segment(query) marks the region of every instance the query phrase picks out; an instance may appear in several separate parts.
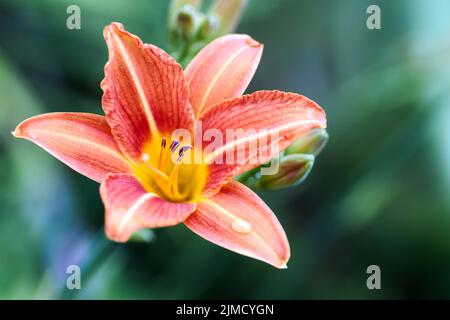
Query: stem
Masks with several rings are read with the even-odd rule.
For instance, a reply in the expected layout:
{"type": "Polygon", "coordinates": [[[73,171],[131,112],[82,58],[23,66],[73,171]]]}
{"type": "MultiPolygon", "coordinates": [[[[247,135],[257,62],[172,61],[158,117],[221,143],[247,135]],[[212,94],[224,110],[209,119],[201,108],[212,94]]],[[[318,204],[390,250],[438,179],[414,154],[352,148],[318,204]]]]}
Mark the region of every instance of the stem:
{"type": "MultiPolygon", "coordinates": [[[[93,249],[89,250],[89,255],[86,259],[80,266],[81,274],[81,290],[86,286],[95,274],[99,267],[110,257],[117,247],[115,243],[105,238],[104,232],[102,227],[96,234],[92,242],[92,248],[93,249]]],[[[64,300],[73,299],[77,298],[77,297],[80,292],[80,290],[71,290],[67,289],[65,281],[64,286],[60,287],[58,296],[64,300]]]]}

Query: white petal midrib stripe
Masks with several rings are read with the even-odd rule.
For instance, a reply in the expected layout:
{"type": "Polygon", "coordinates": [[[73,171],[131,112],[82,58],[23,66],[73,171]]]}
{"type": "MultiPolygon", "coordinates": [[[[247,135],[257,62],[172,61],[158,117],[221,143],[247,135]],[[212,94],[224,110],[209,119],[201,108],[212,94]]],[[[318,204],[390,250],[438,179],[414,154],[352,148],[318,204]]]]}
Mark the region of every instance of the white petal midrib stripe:
{"type": "Polygon", "coordinates": [[[213,88],[226,69],[237,56],[249,47],[245,46],[238,50],[231,56],[228,59],[222,66],[216,74],[210,83],[205,91],[201,101],[199,105],[197,113],[199,114],[203,111],[201,111],[204,107],[204,105],[209,97],[213,88]]]}
{"type": "Polygon", "coordinates": [[[147,193],[141,196],[140,196],[138,200],[127,210],[120,223],[118,227],[117,231],[120,235],[127,224],[133,217],[136,213],[139,208],[148,200],[157,196],[151,193],[147,193]]]}
{"type": "Polygon", "coordinates": [[[246,143],[253,140],[259,139],[266,136],[270,136],[276,134],[278,134],[284,130],[288,130],[297,126],[301,126],[311,124],[316,124],[321,125],[321,122],[317,120],[302,120],[288,123],[281,126],[262,131],[248,136],[237,139],[215,150],[209,154],[205,158],[205,162],[210,163],[218,156],[235,147],[243,143],[246,143]]]}
{"type": "Polygon", "coordinates": [[[129,71],[134,83],[146,115],[149,122],[151,132],[158,132],[157,129],[156,123],[152,114],[150,106],[139,78],[136,72],[130,57],[125,48],[120,38],[119,38],[114,34],[112,34],[117,44],[118,44],[119,50],[129,71]]]}
{"type": "MultiPolygon", "coordinates": [[[[67,133],[63,133],[55,131],[45,130],[39,130],[38,133],[43,133],[48,136],[52,136],[55,138],[61,137],[67,139],[67,141],[71,141],[74,143],[89,145],[95,146],[96,149],[99,149],[113,157],[125,162],[119,151],[109,147],[105,144],[99,143],[92,140],[86,139],[82,137],[67,133]]],[[[34,140],[39,140],[38,138],[34,138],[30,136],[33,142],[43,147],[48,144],[36,141],[34,140]]]]}

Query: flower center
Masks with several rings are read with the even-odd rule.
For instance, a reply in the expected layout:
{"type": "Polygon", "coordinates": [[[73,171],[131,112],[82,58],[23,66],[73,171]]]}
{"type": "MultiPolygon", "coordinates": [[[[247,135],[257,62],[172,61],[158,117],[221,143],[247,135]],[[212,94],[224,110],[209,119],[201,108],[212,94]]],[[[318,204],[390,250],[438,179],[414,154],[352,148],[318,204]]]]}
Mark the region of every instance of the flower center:
{"type": "Polygon", "coordinates": [[[139,163],[133,166],[134,172],[136,176],[147,191],[156,194],[162,198],[172,202],[194,202],[199,200],[205,186],[208,171],[206,163],[194,163],[194,151],[191,145],[187,144],[183,144],[182,140],[172,140],[169,145],[167,140],[164,136],[160,141],[153,139],[143,154],[139,163]]]}

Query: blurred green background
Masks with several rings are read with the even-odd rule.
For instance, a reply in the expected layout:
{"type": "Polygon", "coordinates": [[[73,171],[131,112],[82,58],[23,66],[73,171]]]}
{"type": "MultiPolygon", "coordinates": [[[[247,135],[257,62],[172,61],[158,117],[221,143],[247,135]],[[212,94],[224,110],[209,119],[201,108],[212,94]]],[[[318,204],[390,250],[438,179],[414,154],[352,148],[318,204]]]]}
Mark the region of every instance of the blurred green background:
{"type": "Polygon", "coordinates": [[[446,0],[339,0],[252,0],[236,31],[249,34],[266,45],[262,61],[248,91],[271,89],[300,92],[317,101],[327,111],[330,142],[316,161],[312,174],[301,186],[289,190],[260,194],[279,218],[290,240],[292,255],[288,270],[277,270],[263,263],[226,251],[194,235],[183,226],[156,230],[152,243],[116,244],[106,241],[103,232],[103,210],[97,184],[74,172],[31,143],[13,139],[9,132],[22,120],[30,116],[51,111],[82,111],[102,113],[100,84],[107,55],[101,29],[112,21],[122,22],[128,30],[144,40],[167,49],[167,0],[112,1],[0,0],[0,299],[89,298],[144,298],[148,299],[243,298],[305,299],[326,298],[450,298],[450,18],[450,2],[446,0]],[[69,291],[65,287],[67,265],[80,264],[82,272],[82,290],[69,291]],[[381,6],[382,30],[366,29],[366,9],[371,3],[381,6]],[[381,267],[381,290],[368,290],[366,269],[371,263],[381,267]],[[66,9],[72,3],[81,7],[81,30],[68,30],[66,9]]]}

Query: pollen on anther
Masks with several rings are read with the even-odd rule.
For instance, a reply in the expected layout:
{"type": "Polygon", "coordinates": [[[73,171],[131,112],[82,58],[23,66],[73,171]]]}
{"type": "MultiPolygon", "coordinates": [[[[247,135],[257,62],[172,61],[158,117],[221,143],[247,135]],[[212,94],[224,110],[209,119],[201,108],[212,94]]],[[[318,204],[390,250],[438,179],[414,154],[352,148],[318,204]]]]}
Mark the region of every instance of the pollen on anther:
{"type": "Polygon", "coordinates": [[[179,141],[175,140],[173,140],[169,148],[170,151],[173,152],[177,149],[180,143],[179,141]]]}
{"type": "Polygon", "coordinates": [[[183,157],[186,151],[190,150],[191,149],[193,148],[189,145],[187,145],[180,148],[179,152],[179,156],[177,160],[179,162],[183,157]]]}
{"type": "Polygon", "coordinates": [[[166,147],[166,138],[163,137],[161,143],[161,147],[164,148],[166,147]]]}
{"type": "Polygon", "coordinates": [[[189,150],[192,149],[192,146],[188,145],[185,146],[183,146],[179,151],[179,152],[180,155],[185,154],[183,153],[189,150]]]}
{"type": "Polygon", "coordinates": [[[181,149],[180,147],[179,154],[181,157],[184,156],[184,153],[189,150],[193,148],[189,145],[185,145],[187,146],[183,146],[181,149]]]}

